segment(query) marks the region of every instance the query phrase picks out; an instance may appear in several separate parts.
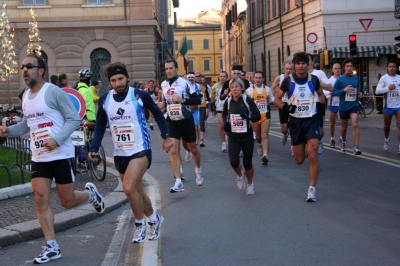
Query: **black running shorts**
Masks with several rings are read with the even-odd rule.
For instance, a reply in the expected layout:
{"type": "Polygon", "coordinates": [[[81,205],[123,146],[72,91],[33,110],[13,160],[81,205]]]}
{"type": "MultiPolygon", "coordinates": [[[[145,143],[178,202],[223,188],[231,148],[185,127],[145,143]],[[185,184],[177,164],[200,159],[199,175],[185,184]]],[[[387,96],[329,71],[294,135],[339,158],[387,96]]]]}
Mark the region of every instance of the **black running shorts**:
{"type": "Polygon", "coordinates": [[[69,184],[75,182],[75,177],[73,173],[71,165],[72,159],[63,159],[47,162],[32,162],[31,173],[31,179],[35,178],[42,177],[50,179],[55,179],[56,184],[69,184]]]}
{"type": "Polygon", "coordinates": [[[171,138],[174,138],[179,140],[181,139],[188,143],[191,143],[196,141],[196,132],[194,124],[194,120],[192,116],[189,118],[175,121],[167,120],[168,127],[170,132],[169,134],[171,138]]]}
{"type": "Polygon", "coordinates": [[[149,163],[147,168],[150,168],[151,163],[152,159],[152,153],[150,149],[148,150],[144,150],[140,152],[134,154],[130,156],[116,156],[114,157],[114,161],[115,167],[120,174],[124,174],[131,160],[142,157],[147,156],[149,163]]]}
{"type": "Polygon", "coordinates": [[[320,129],[320,118],[317,114],[310,118],[290,118],[288,125],[289,130],[291,138],[291,145],[295,146],[307,143],[308,140],[313,139],[320,139],[321,134],[320,129]]]}

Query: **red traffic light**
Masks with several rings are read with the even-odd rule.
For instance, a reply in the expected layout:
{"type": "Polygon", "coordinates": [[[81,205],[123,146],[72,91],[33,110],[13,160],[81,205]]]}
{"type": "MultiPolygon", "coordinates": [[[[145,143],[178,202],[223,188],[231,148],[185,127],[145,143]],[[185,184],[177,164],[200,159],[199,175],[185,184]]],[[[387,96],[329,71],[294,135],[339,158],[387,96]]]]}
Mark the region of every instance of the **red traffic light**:
{"type": "Polygon", "coordinates": [[[356,35],[349,35],[349,39],[351,42],[355,42],[357,39],[356,35]]]}

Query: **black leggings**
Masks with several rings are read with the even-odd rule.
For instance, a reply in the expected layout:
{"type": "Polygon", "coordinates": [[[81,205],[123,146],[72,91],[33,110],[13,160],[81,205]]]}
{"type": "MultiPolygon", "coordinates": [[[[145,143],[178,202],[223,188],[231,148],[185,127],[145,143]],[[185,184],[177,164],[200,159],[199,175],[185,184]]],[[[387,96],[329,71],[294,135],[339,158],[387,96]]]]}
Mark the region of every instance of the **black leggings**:
{"type": "Polygon", "coordinates": [[[254,145],[253,132],[249,133],[243,134],[237,134],[229,136],[228,146],[228,150],[230,162],[232,168],[238,168],[240,163],[240,159],[239,155],[241,150],[243,151],[243,165],[245,170],[249,170],[253,168],[252,162],[252,158],[254,145]]]}
{"type": "Polygon", "coordinates": [[[206,113],[207,107],[200,107],[199,116],[199,120],[200,132],[205,132],[205,127],[206,113]]]}

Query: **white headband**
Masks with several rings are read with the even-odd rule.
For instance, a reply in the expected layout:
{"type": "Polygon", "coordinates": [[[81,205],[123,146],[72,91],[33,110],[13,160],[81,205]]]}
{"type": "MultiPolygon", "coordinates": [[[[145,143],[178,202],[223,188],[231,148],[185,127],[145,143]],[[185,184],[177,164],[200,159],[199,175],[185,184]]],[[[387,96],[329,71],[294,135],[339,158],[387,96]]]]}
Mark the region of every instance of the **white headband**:
{"type": "Polygon", "coordinates": [[[232,70],[232,72],[230,73],[235,74],[240,74],[243,72],[239,70],[232,70]]]}
{"type": "Polygon", "coordinates": [[[187,77],[190,78],[195,78],[195,75],[193,74],[188,74],[187,77]]]}

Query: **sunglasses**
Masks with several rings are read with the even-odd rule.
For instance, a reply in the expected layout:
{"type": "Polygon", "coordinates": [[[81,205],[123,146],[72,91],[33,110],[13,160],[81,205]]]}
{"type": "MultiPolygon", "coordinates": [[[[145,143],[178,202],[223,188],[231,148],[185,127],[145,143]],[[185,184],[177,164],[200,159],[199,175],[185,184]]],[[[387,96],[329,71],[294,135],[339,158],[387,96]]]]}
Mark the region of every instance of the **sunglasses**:
{"type": "Polygon", "coordinates": [[[39,67],[33,64],[29,63],[27,64],[22,64],[20,68],[23,70],[26,66],[27,69],[38,68],[39,68],[39,67]]]}
{"type": "Polygon", "coordinates": [[[198,78],[198,77],[202,77],[200,76],[194,76],[198,78]]]}

